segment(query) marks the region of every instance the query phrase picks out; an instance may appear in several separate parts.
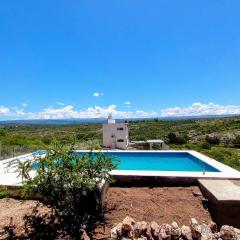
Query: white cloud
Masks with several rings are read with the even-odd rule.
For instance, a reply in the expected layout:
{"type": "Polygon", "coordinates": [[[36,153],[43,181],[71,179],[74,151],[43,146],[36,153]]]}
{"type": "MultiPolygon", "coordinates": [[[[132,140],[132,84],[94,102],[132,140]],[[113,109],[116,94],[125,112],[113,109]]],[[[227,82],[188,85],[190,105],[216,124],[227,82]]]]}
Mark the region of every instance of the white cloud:
{"type": "MultiPolygon", "coordinates": [[[[190,106],[186,107],[175,107],[163,109],[159,112],[142,110],[130,111],[129,109],[125,111],[118,110],[116,105],[111,105],[104,107],[96,106],[87,108],[83,110],[77,109],[70,105],[59,105],[58,107],[54,107],[50,106],[38,112],[28,112],[24,110],[24,108],[0,106],[0,117],[6,117],[17,119],[55,119],[78,118],[106,118],[110,113],[116,118],[134,118],[157,117],[161,116],[163,117],[186,116],[216,115],[231,114],[240,114],[240,106],[234,105],[219,105],[211,103],[207,104],[198,103],[194,103],[190,106]]],[[[127,108],[129,105],[126,105],[127,108]]]]}
{"type": "Polygon", "coordinates": [[[131,103],[130,101],[127,101],[123,104],[128,105],[132,104],[131,103]]]}
{"type": "Polygon", "coordinates": [[[22,105],[24,108],[28,106],[28,104],[24,103],[22,105]]]}
{"type": "Polygon", "coordinates": [[[24,111],[20,109],[18,110],[17,110],[11,114],[18,116],[24,116],[28,113],[25,113],[24,111]]]}
{"type": "Polygon", "coordinates": [[[95,97],[99,97],[105,95],[103,93],[99,92],[94,92],[93,95],[95,97]]]}
{"type": "Polygon", "coordinates": [[[175,107],[163,109],[159,112],[161,112],[161,116],[192,116],[211,115],[240,114],[240,106],[228,105],[219,105],[212,103],[207,104],[197,103],[193,103],[191,106],[187,107],[175,107]]]}
{"type": "Polygon", "coordinates": [[[141,110],[137,110],[135,114],[136,117],[144,117],[142,118],[147,117],[152,117],[157,116],[157,112],[153,111],[148,112],[141,110]]]}
{"type": "Polygon", "coordinates": [[[0,106],[0,116],[3,115],[10,115],[11,113],[10,109],[4,106],[0,106]]]}
{"type": "Polygon", "coordinates": [[[131,117],[135,114],[134,113],[125,111],[119,111],[117,110],[115,105],[111,105],[107,107],[101,107],[97,106],[93,107],[90,107],[84,110],[78,110],[74,109],[74,107],[70,105],[67,106],[59,108],[51,108],[53,107],[46,108],[41,112],[37,113],[33,118],[40,119],[52,119],[73,118],[106,118],[110,113],[114,115],[114,117],[124,118],[125,117],[131,117]]]}
{"type": "Polygon", "coordinates": [[[61,102],[56,102],[57,104],[61,106],[65,106],[65,104],[61,102]]]}
{"type": "Polygon", "coordinates": [[[76,109],[71,105],[55,107],[50,106],[46,108],[39,112],[26,112],[22,109],[15,107],[10,109],[2,106],[0,108],[0,115],[9,116],[10,118],[33,119],[56,119],[79,118],[106,118],[110,113],[116,118],[130,118],[145,117],[152,116],[153,112],[146,112],[141,110],[135,111],[121,111],[117,109],[116,105],[113,104],[106,107],[94,106],[96,107],[90,107],[84,110],[80,110],[76,109]]]}

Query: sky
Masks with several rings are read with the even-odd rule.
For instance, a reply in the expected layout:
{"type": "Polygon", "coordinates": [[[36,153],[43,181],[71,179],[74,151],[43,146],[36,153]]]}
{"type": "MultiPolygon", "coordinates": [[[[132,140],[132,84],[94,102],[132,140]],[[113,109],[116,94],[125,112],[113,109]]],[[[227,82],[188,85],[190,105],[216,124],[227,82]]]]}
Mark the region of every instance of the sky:
{"type": "Polygon", "coordinates": [[[0,120],[15,119],[42,119],[106,117],[111,112],[116,118],[135,117],[182,116],[218,114],[240,114],[240,0],[203,0],[199,1],[187,0],[94,0],[43,0],[39,1],[25,0],[13,0],[11,1],[0,1],[0,120]]]}

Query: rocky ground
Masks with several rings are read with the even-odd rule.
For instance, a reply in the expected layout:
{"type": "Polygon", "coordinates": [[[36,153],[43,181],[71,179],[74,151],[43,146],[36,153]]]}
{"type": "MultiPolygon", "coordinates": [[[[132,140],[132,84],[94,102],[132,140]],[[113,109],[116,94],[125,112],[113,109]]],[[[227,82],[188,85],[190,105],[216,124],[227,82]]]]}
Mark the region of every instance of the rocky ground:
{"type": "MultiPolygon", "coordinates": [[[[128,216],[119,223],[111,230],[110,239],[113,240],[172,240],[170,239],[177,240],[240,240],[240,230],[235,228],[231,226],[225,225],[220,228],[220,231],[218,231],[217,226],[214,222],[211,221],[207,224],[199,224],[195,218],[190,218],[189,225],[185,225],[179,226],[176,221],[169,224],[163,224],[159,225],[156,221],[152,221],[148,223],[144,221],[137,222],[132,218],[128,216]]],[[[88,240],[86,234],[84,240],[88,240]]]]}
{"type": "Polygon", "coordinates": [[[149,188],[145,187],[137,188],[136,187],[130,188],[110,187],[107,193],[105,201],[106,206],[105,213],[105,222],[102,226],[100,225],[96,230],[95,239],[103,239],[109,236],[111,228],[124,219],[127,215],[130,216],[138,221],[144,221],[148,222],[155,221],[161,224],[176,221],[179,225],[188,224],[191,217],[195,217],[201,224],[211,222],[211,217],[208,211],[203,206],[200,193],[199,188],[194,186],[195,187],[159,187],[149,188]]]}
{"type": "MultiPolygon", "coordinates": [[[[149,222],[154,221],[159,224],[175,222],[180,225],[189,224],[189,219],[192,217],[197,218],[200,224],[207,224],[211,219],[209,212],[203,207],[200,192],[198,187],[171,187],[167,188],[161,187],[147,188],[143,187],[135,188],[130,188],[110,187],[106,195],[105,202],[105,220],[99,223],[94,236],[95,239],[105,239],[109,238],[111,230],[115,225],[123,220],[127,215],[132,217],[138,221],[144,221],[149,222]]],[[[3,229],[7,228],[14,233],[15,236],[24,236],[27,230],[27,234],[31,236],[36,236],[37,233],[40,240],[41,238],[41,231],[50,232],[51,234],[48,239],[55,239],[55,236],[59,236],[59,233],[55,232],[51,228],[52,224],[51,215],[52,211],[49,207],[42,204],[37,201],[27,200],[5,199],[0,199],[0,239],[6,239],[6,235],[4,235],[3,229]],[[33,227],[34,224],[39,227],[34,230],[33,227]],[[34,220],[30,217],[34,215],[34,220]],[[36,220],[41,220],[40,224],[36,220]]],[[[67,239],[62,237],[61,237],[57,239],[67,239]]]]}

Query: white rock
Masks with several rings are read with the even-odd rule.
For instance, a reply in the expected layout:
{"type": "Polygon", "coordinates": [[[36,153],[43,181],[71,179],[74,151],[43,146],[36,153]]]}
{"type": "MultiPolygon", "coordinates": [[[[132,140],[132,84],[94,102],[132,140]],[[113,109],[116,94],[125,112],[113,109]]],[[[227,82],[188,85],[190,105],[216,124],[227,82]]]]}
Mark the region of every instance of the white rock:
{"type": "Polygon", "coordinates": [[[170,240],[171,240],[171,238],[172,226],[168,224],[162,224],[160,227],[159,235],[159,239],[170,240]]]}
{"type": "Polygon", "coordinates": [[[240,240],[240,229],[234,228],[234,230],[236,234],[237,240],[240,240]]]}
{"type": "Polygon", "coordinates": [[[171,234],[172,238],[175,240],[180,238],[181,234],[181,228],[179,228],[178,224],[176,222],[172,222],[171,227],[172,225],[171,234]]]}
{"type": "Polygon", "coordinates": [[[214,240],[215,238],[215,237],[211,230],[209,226],[205,224],[202,224],[201,227],[201,240],[214,240]]]}
{"type": "Polygon", "coordinates": [[[147,223],[144,221],[140,221],[142,222],[136,222],[134,226],[134,229],[135,237],[140,237],[145,231],[146,233],[147,227],[147,223]]]}
{"type": "Polygon", "coordinates": [[[190,223],[190,227],[192,235],[192,238],[195,239],[201,239],[201,227],[198,223],[198,222],[195,218],[191,218],[190,223]]]}
{"type": "Polygon", "coordinates": [[[181,234],[183,238],[188,240],[192,240],[192,235],[190,227],[188,226],[183,225],[181,228],[181,234]]]}
{"type": "Polygon", "coordinates": [[[220,237],[224,240],[237,240],[237,235],[233,227],[227,225],[223,225],[220,230],[220,237]]]}
{"type": "Polygon", "coordinates": [[[128,216],[123,220],[122,224],[122,228],[127,231],[133,231],[133,227],[135,224],[135,223],[134,219],[128,216]]]}
{"type": "Polygon", "coordinates": [[[153,237],[157,237],[159,233],[160,229],[160,226],[154,221],[152,221],[151,224],[150,224],[153,237]]]}

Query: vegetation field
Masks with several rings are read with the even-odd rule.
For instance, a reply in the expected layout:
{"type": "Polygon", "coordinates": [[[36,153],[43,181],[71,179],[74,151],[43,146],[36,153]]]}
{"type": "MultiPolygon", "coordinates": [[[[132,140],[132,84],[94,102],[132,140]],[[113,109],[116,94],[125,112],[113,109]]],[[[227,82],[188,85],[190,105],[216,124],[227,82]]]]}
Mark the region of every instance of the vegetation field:
{"type": "MultiPolygon", "coordinates": [[[[172,149],[190,149],[198,151],[239,170],[240,170],[240,117],[233,117],[231,118],[199,119],[185,120],[161,120],[157,119],[136,121],[129,121],[130,140],[163,139],[172,149]]],[[[26,125],[12,124],[10,125],[0,125],[0,147],[1,159],[40,149],[46,149],[55,140],[67,144],[69,144],[75,141],[75,149],[100,149],[102,142],[102,128],[101,124],[60,125],[26,125]]]]}

